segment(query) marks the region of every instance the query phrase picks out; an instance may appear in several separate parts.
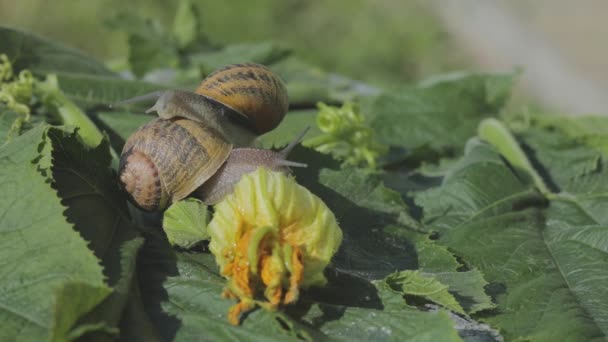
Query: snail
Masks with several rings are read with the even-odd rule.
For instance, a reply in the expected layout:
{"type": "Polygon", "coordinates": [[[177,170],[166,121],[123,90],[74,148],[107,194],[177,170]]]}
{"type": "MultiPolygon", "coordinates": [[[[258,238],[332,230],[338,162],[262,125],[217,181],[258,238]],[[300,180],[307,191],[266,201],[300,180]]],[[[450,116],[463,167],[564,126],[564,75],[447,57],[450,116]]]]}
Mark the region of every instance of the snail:
{"type": "Polygon", "coordinates": [[[287,112],[288,100],[286,88],[280,78],[267,68],[257,64],[248,63],[231,65],[216,71],[205,78],[195,92],[176,90],[161,91],[136,97],[119,103],[123,104],[156,98],[156,103],[145,112],[156,111],[159,117],[144,125],[128,138],[121,154],[118,171],[121,184],[135,205],[147,211],[163,210],[170,204],[192,194],[208,204],[215,204],[231,191],[242,175],[253,171],[261,166],[276,171],[288,173],[290,167],[305,167],[305,164],[290,161],[286,159],[288,154],[302,139],[306,131],[281,151],[250,148],[256,137],[277,127],[287,112]]]}

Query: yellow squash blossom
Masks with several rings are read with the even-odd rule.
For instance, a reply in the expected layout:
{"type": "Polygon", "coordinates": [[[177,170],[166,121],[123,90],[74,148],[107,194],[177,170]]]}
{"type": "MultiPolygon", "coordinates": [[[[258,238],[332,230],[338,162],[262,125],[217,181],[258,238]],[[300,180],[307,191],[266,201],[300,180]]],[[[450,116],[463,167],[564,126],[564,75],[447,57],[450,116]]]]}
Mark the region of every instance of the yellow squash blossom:
{"type": "Polygon", "coordinates": [[[235,187],[234,192],[215,206],[215,213],[207,228],[211,238],[210,249],[215,256],[222,273],[229,280],[224,292],[225,297],[238,299],[239,303],[233,306],[229,313],[229,322],[238,325],[241,312],[254,308],[256,304],[268,309],[275,309],[281,304],[289,304],[297,301],[300,289],[312,286],[323,286],[327,281],[323,272],[342,241],[342,233],[332,212],[319,198],[300,185],[290,176],[261,168],[256,171],[244,176],[235,187]]]}

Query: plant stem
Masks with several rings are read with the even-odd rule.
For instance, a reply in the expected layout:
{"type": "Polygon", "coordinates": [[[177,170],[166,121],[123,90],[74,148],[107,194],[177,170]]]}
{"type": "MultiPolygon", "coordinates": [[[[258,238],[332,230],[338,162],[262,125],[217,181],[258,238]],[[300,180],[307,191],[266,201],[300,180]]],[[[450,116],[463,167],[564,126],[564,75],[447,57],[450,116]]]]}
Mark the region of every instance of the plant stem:
{"type": "MultiPolygon", "coordinates": [[[[55,75],[48,75],[44,82],[37,82],[36,89],[41,99],[45,106],[51,114],[56,116],[64,125],[78,127],[77,133],[85,144],[89,147],[95,147],[99,145],[104,137],[102,133],[88,116],[60,90],[55,75]]],[[[110,146],[110,152],[112,156],[112,167],[117,166],[118,156],[114,150],[110,146]]]]}
{"type": "Polygon", "coordinates": [[[95,147],[100,143],[103,138],[102,134],[88,117],[78,106],[68,99],[58,86],[56,77],[50,74],[46,81],[38,83],[37,88],[40,92],[41,99],[47,109],[61,120],[64,125],[72,125],[79,129],[78,133],[86,145],[90,147],[95,147]]]}

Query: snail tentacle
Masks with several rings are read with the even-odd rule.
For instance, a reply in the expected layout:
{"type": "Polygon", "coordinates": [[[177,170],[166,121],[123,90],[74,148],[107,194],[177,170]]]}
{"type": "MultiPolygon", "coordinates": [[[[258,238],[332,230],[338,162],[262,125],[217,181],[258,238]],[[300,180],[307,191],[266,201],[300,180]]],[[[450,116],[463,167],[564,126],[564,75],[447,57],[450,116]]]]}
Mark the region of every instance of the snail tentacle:
{"type": "MultiPolygon", "coordinates": [[[[132,104],[136,103],[143,102],[160,98],[165,92],[166,91],[157,91],[153,92],[137,96],[127,99],[119,101],[109,105],[110,108],[113,108],[132,104]]],[[[148,112],[147,110],[146,113],[148,112]]]]}

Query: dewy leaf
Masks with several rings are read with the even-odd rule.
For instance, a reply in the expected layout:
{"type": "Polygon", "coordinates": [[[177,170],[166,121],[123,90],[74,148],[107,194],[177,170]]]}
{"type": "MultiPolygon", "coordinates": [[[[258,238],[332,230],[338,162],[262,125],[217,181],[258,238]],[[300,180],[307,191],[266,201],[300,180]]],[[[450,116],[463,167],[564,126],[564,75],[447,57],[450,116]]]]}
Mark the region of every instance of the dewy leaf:
{"type": "MultiPolygon", "coordinates": [[[[66,220],[63,214],[65,207],[61,205],[60,198],[38,169],[37,161],[46,159],[40,154],[52,152],[48,145],[52,144],[47,136],[48,126],[40,126],[18,137],[11,143],[0,149],[0,191],[8,196],[0,197],[0,249],[3,261],[0,267],[0,307],[0,320],[2,324],[0,331],[0,339],[5,340],[31,339],[36,340],[47,339],[54,317],[55,294],[68,282],[78,282],[86,285],[86,290],[91,298],[102,298],[107,291],[99,261],[87,247],[86,243],[66,220]]],[[[69,315],[81,315],[82,311],[73,312],[66,309],[62,314],[69,315]]]]}
{"type": "Polygon", "coordinates": [[[201,241],[209,238],[207,231],[208,216],[207,207],[204,203],[197,199],[193,198],[188,198],[172,204],[163,214],[163,229],[166,234],[170,244],[185,248],[189,248],[201,241]]]}
{"type": "Polygon", "coordinates": [[[0,26],[0,54],[4,53],[8,55],[16,71],[25,69],[29,69],[36,73],[43,74],[50,72],[58,72],[60,71],[102,75],[112,75],[112,73],[101,64],[82,52],[77,50],[32,34],[9,28],[0,26]]]}
{"type": "Polygon", "coordinates": [[[498,87],[492,86],[497,83],[511,85],[513,74],[498,75],[470,74],[457,78],[434,83],[430,86],[405,89],[398,92],[385,93],[363,103],[362,111],[370,117],[372,127],[376,132],[382,143],[412,149],[429,146],[434,150],[444,153],[460,153],[466,139],[475,135],[478,122],[483,118],[496,115],[505,103],[508,93],[509,87],[498,87]],[[495,89],[502,89],[499,93],[495,89]]]}
{"type": "Polygon", "coordinates": [[[385,278],[385,282],[395,291],[408,295],[419,296],[437,303],[450,310],[463,314],[465,313],[462,307],[448,291],[448,286],[443,284],[434,276],[430,274],[426,274],[416,271],[407,270],[394,273],[385,278]]]}
{"type": "MultiPolygon", "coordinates": [[[[543,212],[543,198],[533,190],[531,185],[518,177],[500,158],[491,157],[492,149],[488,146],[472,140],[465,156],[445,179],[441,187],[430,190],[417,196],[417,201],[425,209],[425,221],[440,233],[439,242],[445,244],[471,266],[478,268],[490,283],[488,290],[495,298],[500,313],[484,318],[490,323],[501,330],[507,340],[519,338],[540,341],[567,340],[591,340],[605,335],[605,321],[601,309],[606,297],[600,297],[608,272],[606,265],[606,254],[570,240],[568,229],[552,232],[551,221],[545,222],[543,212]],[[572,255],[577,255],[579,263],[571,264],[576,261],[568,258],[572,255]],[[584,282],[583,275],[576,273],[585,269],[584,282]]],[[[580,230],[579,237],[585,236],[584,230],[580,230]]],[[[577,225],[575,231],[582,229],[577,225]]]]}

